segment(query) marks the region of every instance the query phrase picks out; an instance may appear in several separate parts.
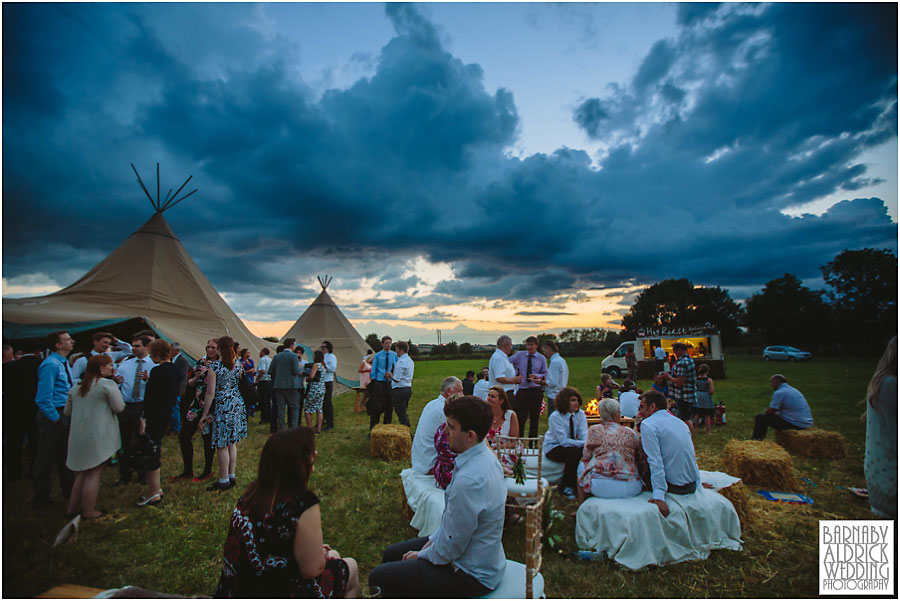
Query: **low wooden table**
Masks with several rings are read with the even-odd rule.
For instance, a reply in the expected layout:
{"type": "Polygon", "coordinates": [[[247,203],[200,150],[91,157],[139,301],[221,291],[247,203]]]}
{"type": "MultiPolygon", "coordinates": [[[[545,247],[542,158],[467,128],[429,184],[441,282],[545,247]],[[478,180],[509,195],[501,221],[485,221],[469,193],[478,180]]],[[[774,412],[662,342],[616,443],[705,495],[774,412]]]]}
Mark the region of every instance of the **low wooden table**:
{"type": "MultiPolygon", "coordinates": [[[[622,416],[619,421],[620,425],[627,426],[634,429],[635,421],[636,419],[622,416]]],[[[601,423],[601,418],[596,415],[587,415],[586,418],[589,427],[590,426],[601,423]]]]}

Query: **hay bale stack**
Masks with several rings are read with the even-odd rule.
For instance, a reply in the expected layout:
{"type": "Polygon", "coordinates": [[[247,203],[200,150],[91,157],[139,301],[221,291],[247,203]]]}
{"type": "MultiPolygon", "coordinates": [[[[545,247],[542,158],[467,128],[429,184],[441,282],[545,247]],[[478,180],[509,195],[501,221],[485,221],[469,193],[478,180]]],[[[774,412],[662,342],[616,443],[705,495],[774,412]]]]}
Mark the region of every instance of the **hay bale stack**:
{"type": "Polygon", "coordinates": [[[380,458],[392,461],[397,460],[410,460],[411,439],[409,427],[397,424],[381,424],[374,427],[370,433],[370,455],[375,458],[380,458]]]}
{"type": "Polygon", "coordinates": [[[415,514],[409,505],[407,497],[405,494],[405,490],[403,485],[403,481],[401,479],[400,484],[401,506],[401,514],[407,521],[411,521],[415,514]]]}
{"type": "Polygon", "coordinates": [[[742,482],[737,482],[729,486],[716,491],[731,502],[738,516],[742,531],[745,530],[749,525],[752,517],[748,491],[742,482]]]}
{"type": "Polygon", "coordinates": [[[806,456],[830,459],[843,459],[846,455],[846,442],[841,433],[815,428],[800,430],[775,430],[775,441],[787,450],[791,452],[806,456]]]}
{"type": "Polygon", "coordinates": [[[723,458],[727,473],[740,478],[744,483],[760,485],[776,491],[794,491],[797,486],[793,470],[791,457],[785,450],[773,442],[749,440],[731,440],[724,447],[723,458]]]}

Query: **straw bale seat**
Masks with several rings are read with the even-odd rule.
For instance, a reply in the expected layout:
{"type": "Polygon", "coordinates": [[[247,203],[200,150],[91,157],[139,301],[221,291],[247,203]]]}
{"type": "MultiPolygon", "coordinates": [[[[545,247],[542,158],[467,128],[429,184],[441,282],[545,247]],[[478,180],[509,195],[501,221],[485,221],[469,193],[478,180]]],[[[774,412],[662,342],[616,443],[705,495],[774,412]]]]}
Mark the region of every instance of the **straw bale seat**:
{"type": "Polygon", "coordinates": [[[797,487],[797,482],[794,475],[791,457],[783,448],[770,441],[742,440],[731,440],[724,447],[723,458],[726,469],[728,473],[740,478],[744,483],[760,485],[774,490],[791,491],[797,487]]]}
{"type": "Polygon", "coordinates": [[[370,455],[375,458],[379,458],[391,461],[410,459],[411,438],[410,429],[406,426],[398,424],[382,424],[374,426],[370,433],[370,455]]]}
{"type": "Polygon", "coordinates": [[[799,430],[775,430],[775,442],[790,452],[810,457],[816,457],[830,459],[843,459],[846,455],[846,442],[843,436],[837,432],[815,428],[799,430]]]}
{"type": "Polygon", "coordinates": [[[434,476],[430,474],[420,474],[411,468],[407,468],[400,472],[401,484],[405,506],[403,515],[409,518],[409,525],[418,531],[419,536],[428,536],[439,526],[444,507],[444,490],[436,486],[434,476]]]}
{"type": "Polygon", "coordinates": [[[739,478],[734,477],[722,472],[713,472],[700,470],[701,480],[703,484],[708,484],[712,485],[713,489],[731,502],[738,516],[740,524],[742,530],[745,530],[751,519],[751,509],[749,503],[749,493],[739,478]]]}

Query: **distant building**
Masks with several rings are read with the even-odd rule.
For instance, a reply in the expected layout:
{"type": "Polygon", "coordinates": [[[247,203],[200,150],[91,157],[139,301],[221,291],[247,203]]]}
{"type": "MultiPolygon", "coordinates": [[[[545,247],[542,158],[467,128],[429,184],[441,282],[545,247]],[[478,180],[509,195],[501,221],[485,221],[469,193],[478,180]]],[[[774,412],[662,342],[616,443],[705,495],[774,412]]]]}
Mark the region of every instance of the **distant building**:
{"type": "Polygon", "coordinates": [[[436,345],[430,344],[418,344],[417,347],[420,354],[428,354],[432,353],[436,345]]]}

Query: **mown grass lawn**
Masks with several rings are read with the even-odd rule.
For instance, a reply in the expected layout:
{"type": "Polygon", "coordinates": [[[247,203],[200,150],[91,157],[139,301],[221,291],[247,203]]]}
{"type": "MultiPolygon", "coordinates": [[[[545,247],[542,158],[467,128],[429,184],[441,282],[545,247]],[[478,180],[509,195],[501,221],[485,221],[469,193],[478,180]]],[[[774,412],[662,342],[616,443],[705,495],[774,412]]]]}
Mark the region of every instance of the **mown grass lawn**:
{"type": "MultiPolygon", "coordinates": [[[[694,438],[700,469],[724,471],[720,450],[730,438],[749,439],[754,415],[767,406],[771,393],[767,377],[778,370],[807,396],[817,426],[841,432],[850,443],[847,458],[837,461],[793,457],[796,472],[814,482],[798,490],[814,498],[813,506],[778,505],[751,498],[756,517],[742,532],[743,552],[715,551],[708,560],[629,572],[610,562],[581,563],[554,554],[545,547],[544,573],[548,597],[578,598],[645,597],[813,597],[817,595],[818,519],[872,519],[866,502],[852,496],[843,486],[865,486],[862,468],[865,434],[863,395],[877,359],[826,359],[794,364],[770,364],[756,358],[728,358],[728,378],[716,383],[717,397],[726,404],[728,424],[708,436],[698,431],[694,438]]],[[[63,582],[109,589],[130,584],[181,595],[211,594],[218,578],[222,547],[230,513],[242,487],[254,477],[258,456],[269,429],[252,420],[248,439],[239,444],[237,476],[240,487],[224,493],[206,493],[204,484],[164,484],[165,498],[161,506],[139,509],[132,506],[143,490],[134,483],[124,489],[111,487],[118,473],[108,468],[103,475],[99,505],[108,515],[84,526],[76,543],[52,550],[52,540],[63,523],[64,502],[57,497],[52,509],[32,510],[30,482],[5,483],[3,490],[3,597],[30,597],[63,582]]],[[[337,430],[318,437],[319,459],[310,484],[321,500],[325,540],[341,553],[359,560],[363,580],[378,561],[384,546],[417,534],[401,515],[399,473],[407,464],[370,459],[365,438],[369,418],[352,412],[352,393],[336,398],[337,430]]],[[[409,415],[414,425],[424,404],[437,396],[440,379],[486,365],[484,360],[417,362],[409,415]]],[[[569,359],[570,381],[590,399],[599,378],[600,358],[569,359]]],[[[163,452],[163,477],[180,472],[181,462],[176,437],[166,437],[163,452]]],[[[507,556],[521,560],[523,527],[512,527],[504,535],[507,556]]],[[[567,548],[574,549],[574,519],[568,518],[552,530],[561,534],[567,548]]],[[[554,494],[551,502],[567,514],[576,506],[554,494]]],[[[201,466],[202,452],[196,447],[195,468],[201,466]]],[[[542,418],[541,432],[546,428],[546,413],[542,418]]]]}

